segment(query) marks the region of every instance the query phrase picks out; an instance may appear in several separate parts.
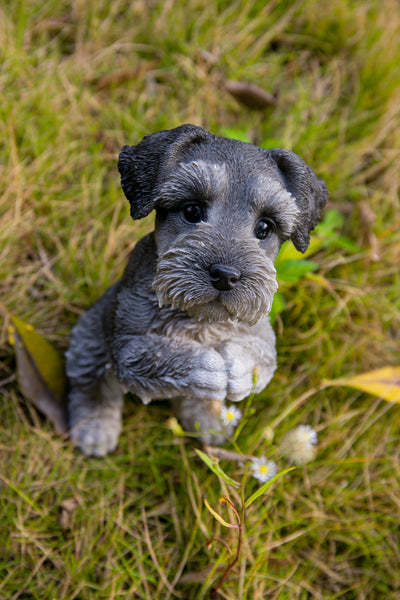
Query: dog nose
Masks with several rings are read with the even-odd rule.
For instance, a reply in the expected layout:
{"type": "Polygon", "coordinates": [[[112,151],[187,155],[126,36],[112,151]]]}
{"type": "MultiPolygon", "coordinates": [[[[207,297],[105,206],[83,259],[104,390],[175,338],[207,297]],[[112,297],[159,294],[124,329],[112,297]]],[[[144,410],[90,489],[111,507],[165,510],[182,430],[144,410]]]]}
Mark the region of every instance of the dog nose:
{"type": "Polygon", "coordinates": [[[221,264],[215,264],[210,267],[209,272],[212,284],[217,290],[222,291],[227,291],[232,289],[238,282],[240,280],[241,274],[238,270],[232,267],[221,264]]]}

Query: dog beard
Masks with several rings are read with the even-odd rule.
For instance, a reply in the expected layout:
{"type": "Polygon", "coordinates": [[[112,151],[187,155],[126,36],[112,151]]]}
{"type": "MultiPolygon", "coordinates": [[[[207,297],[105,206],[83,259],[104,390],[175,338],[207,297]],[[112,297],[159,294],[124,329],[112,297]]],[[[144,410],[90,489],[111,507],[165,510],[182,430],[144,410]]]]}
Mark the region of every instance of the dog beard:
{"type": "Polygon", "coordinates": [[[190,316],[200,320],[212,322],[232,319],[246,322],[251,325],[270,312],[274,294],[277,289],[276,272],[272,262],[260,249],[256,240],[244,241],[232,239],[229,243],[215,230],[210,231],[211,226],[204,223],[192,233],[180,237],[169,249],[159,256],[156,275],[153,282],[153,288],[158,298],[160,307],[168,304],[173,308],[179,308],[190,316]],[[225,291],[219,291],[212,286],[208,269],[215,264],[229,265],[240,271],[241,277],[232,289],[225,291]]]}

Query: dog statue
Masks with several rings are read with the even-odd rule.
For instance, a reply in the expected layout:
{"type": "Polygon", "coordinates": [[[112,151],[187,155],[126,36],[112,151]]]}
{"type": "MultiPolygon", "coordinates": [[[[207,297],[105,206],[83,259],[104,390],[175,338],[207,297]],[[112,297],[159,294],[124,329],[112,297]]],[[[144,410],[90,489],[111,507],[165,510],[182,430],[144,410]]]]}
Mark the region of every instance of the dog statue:
{"type": "Polygon", "coordinates": [[[325,183],[293,152],[280,149],[267,150],[244,142],[218,137],[197,126],[183,125],[177,128],[148,135],[137,146],[123,146],[118,165],[123,190],[130,203],[132,219],[141,219],[156,209],[155,229],[136,244],[121,280],[110,288],[80,319],[72,331],[66,362],[69,384],[69,414],[72,440],[86,455],[103,456],[115,449],[120,434],[124,392],[131,391],[145,403],[155,399],[170,399],[186,431],[197,431],[206,443],[221,443],[229,431],[222,425],[220,415],[224,400],[238,402],[253,392],[258,393],[270,382],[276,367],[275,336],[268,317],[277,286],[274,262],[283,241],[291,239],[298,250],[304,253],[309,244],[309,233],[317,224],[328,195],[325,183]]]}

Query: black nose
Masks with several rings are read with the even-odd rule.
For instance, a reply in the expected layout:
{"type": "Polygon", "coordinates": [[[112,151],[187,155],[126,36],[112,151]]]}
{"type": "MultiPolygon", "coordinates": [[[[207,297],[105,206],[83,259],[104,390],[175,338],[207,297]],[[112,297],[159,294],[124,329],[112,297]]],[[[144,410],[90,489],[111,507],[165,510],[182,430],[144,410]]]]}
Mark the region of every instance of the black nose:
{"type": "Polygon", "coordinates": [[[216,264],[211,266],[209,270],[212,285],[219,291],[227,291],[232,289],[238,282],[240,280],[241,274],[238,270],[230,266],[220,264],[216,264]]]}

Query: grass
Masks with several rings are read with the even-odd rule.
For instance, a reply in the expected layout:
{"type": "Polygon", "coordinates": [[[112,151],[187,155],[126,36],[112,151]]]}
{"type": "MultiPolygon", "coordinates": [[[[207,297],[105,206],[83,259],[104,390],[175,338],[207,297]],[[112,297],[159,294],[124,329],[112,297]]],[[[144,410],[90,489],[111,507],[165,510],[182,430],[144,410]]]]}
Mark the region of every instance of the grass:
{"type": "MultiPolygon", "coordinates": [[[[269,1],[239,2],[193,0],[86,2],[15,0],[0,7],[0,215],[0,295],[10,311],[32,324],[62,350],[67,347],[69,331],[77,318],[121,273],[134,242],[152,227],[152,218],[133,224],[119,185],[115,159],[123,143],[136,143],[145,134],[191,121],[215,132],[234,131],[261,145],[291,148],[303,157],[328,184],[331,206],[342,215],[336,233],[349,243],[330,242],[311,257],[319,267],[295,284],[283,281],[280,289],[287,307],[275,319],[280,366],[270,386],[251,403],[255,413],[243,429],[237,442],[243,452],[256,455],[272,453],[271,432],[278,441],[286,430],[300,423],[311,423],[321,439],[316,462],[289,473],[248,509],[240,560],[220,590],[220,598],[359,600],[400,598],[399,553],[400,484],[399,407],[350,389],[330,388],[318,392],[321,380],[400,363],[400,220],[399,213],[400,133],[400,8],[394,0],[269,1]],[[278,96],[278,105],[257,113],[240,105],[223,90],[224,78],[255,82],[278,96]]],[[[12,348],[7,344],[7,320],[3,320],[0,335],[1,402],[0,413],[0,598],[53,600],[207,598],[230,557],[222,544],[207,545],[207,540],[219,535],[234,544],[234,531],[222,530],[203,504],[204,494],[214,508],[224,488],[193,452],[198,443],[177,437],[166,425],[170,410],[163,402],[144,407],[134,399],[126,403],[123,435],[117,452],[103,460],[86,459],[58,437],[19,393],[12,348]]],[[[242,467],[225,461],[222,466],[233,478],[241,479],[242,467]]],[[[256,489],[256,482],[246,483],[248,495],[256,489]]]]}

